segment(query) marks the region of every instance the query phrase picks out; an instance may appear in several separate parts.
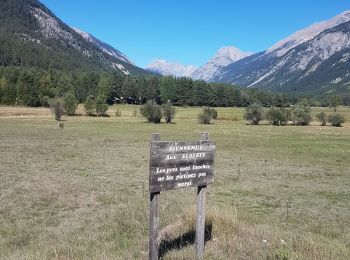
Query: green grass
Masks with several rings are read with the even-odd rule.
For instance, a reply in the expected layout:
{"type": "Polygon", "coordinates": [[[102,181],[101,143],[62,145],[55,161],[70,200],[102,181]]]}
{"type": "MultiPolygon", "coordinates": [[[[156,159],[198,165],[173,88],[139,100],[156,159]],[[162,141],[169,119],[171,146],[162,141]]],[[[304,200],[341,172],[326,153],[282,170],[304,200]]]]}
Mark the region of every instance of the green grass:
{"type": "MultiPolygon", "coordinates": [[[[163,140],[197,140],[201,131],[207,131],[217,144],[217,152],[215,168],[215,182],[208,188],[207,201],[207,217],[213,224],[212,239],[206,243],[205,259],[320,259],[350,259],[350,123],[341,128],[321,127],[315,122],[310,127],[275,127],[267,125],[251,126],[242,120],[244,109],[234,108],[218,108],[219,119],[210,125],[199,125],[196,118],[202,108],[178,108],[174,124],[149,124],[139,117],[134,117],[135,106],[118,105],[110,109],[111,118],[64,117],[65,129],[58,129],[56,123],[41,110],[37,117],[33,111],[27,117],[24,108],[20,116],[4,115],[0,117],[0,259],[7,259],[147,259],[148,241],[148,195],[149,141],[152,133],[159,132],[163,140]],[[116,118],[113,111],[117,108],[122,112],[121,117],[116,118]]],[[[160,193],[160,226],[169,228],[168,237],[175,238],[193,229],[196,192],[194,188],[160,193]]],[[[194,257],[194,246],[188,246],[181,249],[170,251],[163,256],[167,259],[190,259],[194,257]]],[[[342,108],[338,110],[350,121],[350,108],[342,108]]],[[[314,109],[313,115],[323,110],[331,114],[331,109],[314,109]]]]}

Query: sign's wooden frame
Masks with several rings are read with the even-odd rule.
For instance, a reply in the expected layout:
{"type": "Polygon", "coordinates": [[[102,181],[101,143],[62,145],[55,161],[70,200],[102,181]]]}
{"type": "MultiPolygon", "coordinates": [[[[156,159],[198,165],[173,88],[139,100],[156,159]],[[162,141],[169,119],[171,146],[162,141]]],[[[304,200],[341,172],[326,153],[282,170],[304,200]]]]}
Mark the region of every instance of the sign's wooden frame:
{"type": "Polygon", "coordinates": [[[161,191],[171,190],[188,187],[197,187],[196,224],[196,229],[195,244],[196,254],[198,258],[202,258],[204,253],[205,217],[206,191],[206,186],[214,181],[213,167],[215,156],[215,142],[209,140],[209,133],[201,133],[201,140],[193,142],[160,142],[160,134],[154,133],[151,140],[150,163],[150,175],[149,179],[150,201],[150,220],[149,243],[149,259],[154,260],[158,259],[158,243],[157,239],[158,235],[159,219],[159,196],[161,191]]]}

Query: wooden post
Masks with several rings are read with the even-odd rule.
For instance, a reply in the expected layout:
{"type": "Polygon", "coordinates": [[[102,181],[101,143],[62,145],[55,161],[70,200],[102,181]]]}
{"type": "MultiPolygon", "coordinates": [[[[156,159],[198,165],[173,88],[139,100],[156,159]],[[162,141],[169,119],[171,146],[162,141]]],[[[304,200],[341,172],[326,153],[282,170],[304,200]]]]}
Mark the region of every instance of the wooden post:
{"type": "MultiPolygon", "coordinates": [[[[160,192],[153,192],[155,193],[150,193],[150,221],[149,242],[149,260],[158,260],[158,244],[157,239],[158,235],[159,219],[159,198],[160,192]]],[[[154,133],[153,132],[151,141],[160,141],[160,134],[154,133]]]]}
{"type": "MultiPolygon", "coordinates": [[[[196,230],[195,243],[196,255],[198,259],[204,258],[203,257],[204,251],[204,247],[205,225],[205,215],[206,193],[206,185],[202,186],[198,186],[197,195],[196,217],[196,230]]],[[[201,135],[202,141],[209,140],[209,134],[205,132],[201,133],[201,135]]]]}

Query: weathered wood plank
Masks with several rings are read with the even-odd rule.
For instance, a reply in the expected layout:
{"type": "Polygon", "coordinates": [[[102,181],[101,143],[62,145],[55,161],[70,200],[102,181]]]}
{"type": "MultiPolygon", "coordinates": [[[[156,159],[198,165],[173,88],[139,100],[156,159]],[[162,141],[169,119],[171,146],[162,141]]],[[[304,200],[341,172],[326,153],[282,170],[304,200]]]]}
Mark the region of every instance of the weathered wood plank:
{"type": "MultiPolygon", "coordinates": [[[[206,193],[206,185],[202,185],[204,186],[198,186],[197,195],[196,216],[197,216],[196,221],[196,230],[195,243],[196,255],[198,259],[202,259],[204,254],[204,247],[205,225],[205,215],[206,193]]],[[[207,133],[202,133],[202,140],[208,140],[209,138],[209,134],[207,133]]]]}
{"type": "Polygon", "coordinates": [[[213,182],[213,168],[215,157],[215,142],[208,140],[201,140],[199,141],[152,141],[150,149],[151,149],[150,172],[149,182],[150,192],[155,192],[204,185],[206,185],[213,182]]]}
{"type": "Polygon", "coordinates": [[[168,190],[172,190],[189,187],[194,187],[198,186],[207,185],[215,181],[214,180],[213,171],[209,169],[210,170],[199,171],[195,173],[188,174],[184,173],[182,176],[175,173],[165,174],[153,175],[150,180],[151,184],[150,183],[150,188],[151,192],[164,191],[168,190]]]}
{"type": "MultiPolygon", "coordinates": [[[[162,167],[152,167],[150,168],[151,176],[150,174],[150,179],[156,178],[162,175],[173,175],[171,176],[196,173],[205,172],[213,172],[213,163],[204,163],[200,164],[191,164],[183,166],[179,166],[167,167],[168,166],[162,167]]],[[[182,179],[180,176],[178,179],[182,179]]]]}
{"type": "Polygon", "coordinates": [[[202,152],[216,151],[215,150],[215,141],[211,141],[207,140],[209,141],[183,141],[179,142],[175,141],[166,141],[152,142],[151,145],[151,154],[178,153],[202,152]]]}
{"type": "MultiPolygon", "coordinates": [[[[150,195],[150,211],[149,215],[150,219],[149,242],[149,260],[158,260],[158,244],[157,239],[158,235],[159,219],[159,197],[160,193],[158,192],[151,192],[150,195]]],[[[159,141],[160,139],[160,134],[152,134],[152,138],[151,141],[159,141]]]]}
{"type": "Polygon", "coordinates": [[[205,214],[206,194],[206,187],[205,185],[203,186],[199,186],[197,191],[197,195],[196,216],[196,230],[195,243],[196,255],[198,259],[202,259],[203,258],[204,250],[204,245],[205,225],[205,214]]]}
{"type": "Polygon", "coordinates": [[[183,166],[187,164],[194,164],[213,163],[215,159],[215,154],[214,150],[209,152],[189,153],[183,153],[173,154],[175,153],[161,154],[151,155],[151,167],[164,167],[177,166],[183,166]]]}

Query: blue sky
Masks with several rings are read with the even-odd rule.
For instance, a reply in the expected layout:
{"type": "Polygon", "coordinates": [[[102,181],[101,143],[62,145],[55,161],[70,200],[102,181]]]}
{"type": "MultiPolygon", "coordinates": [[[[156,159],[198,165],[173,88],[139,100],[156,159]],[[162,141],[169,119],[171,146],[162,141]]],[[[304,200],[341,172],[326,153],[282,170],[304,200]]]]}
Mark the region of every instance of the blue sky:
{"type": "Polygon", "coordinates": [[[207,62],[221,46],[233,45],[245,51],[258,52],[264,50],[294,32],[316,22],[328,19],[346,10],[350,10],[350,1],[346,0],[227,0],[147,0],[98,0],[40,0],[46,5],[60,18],[69,25],[88,32],[113,46],[124,53],[139,66],[144,67],[156,58],[162,58],[170,61],[199,66],[207,62]]]}

